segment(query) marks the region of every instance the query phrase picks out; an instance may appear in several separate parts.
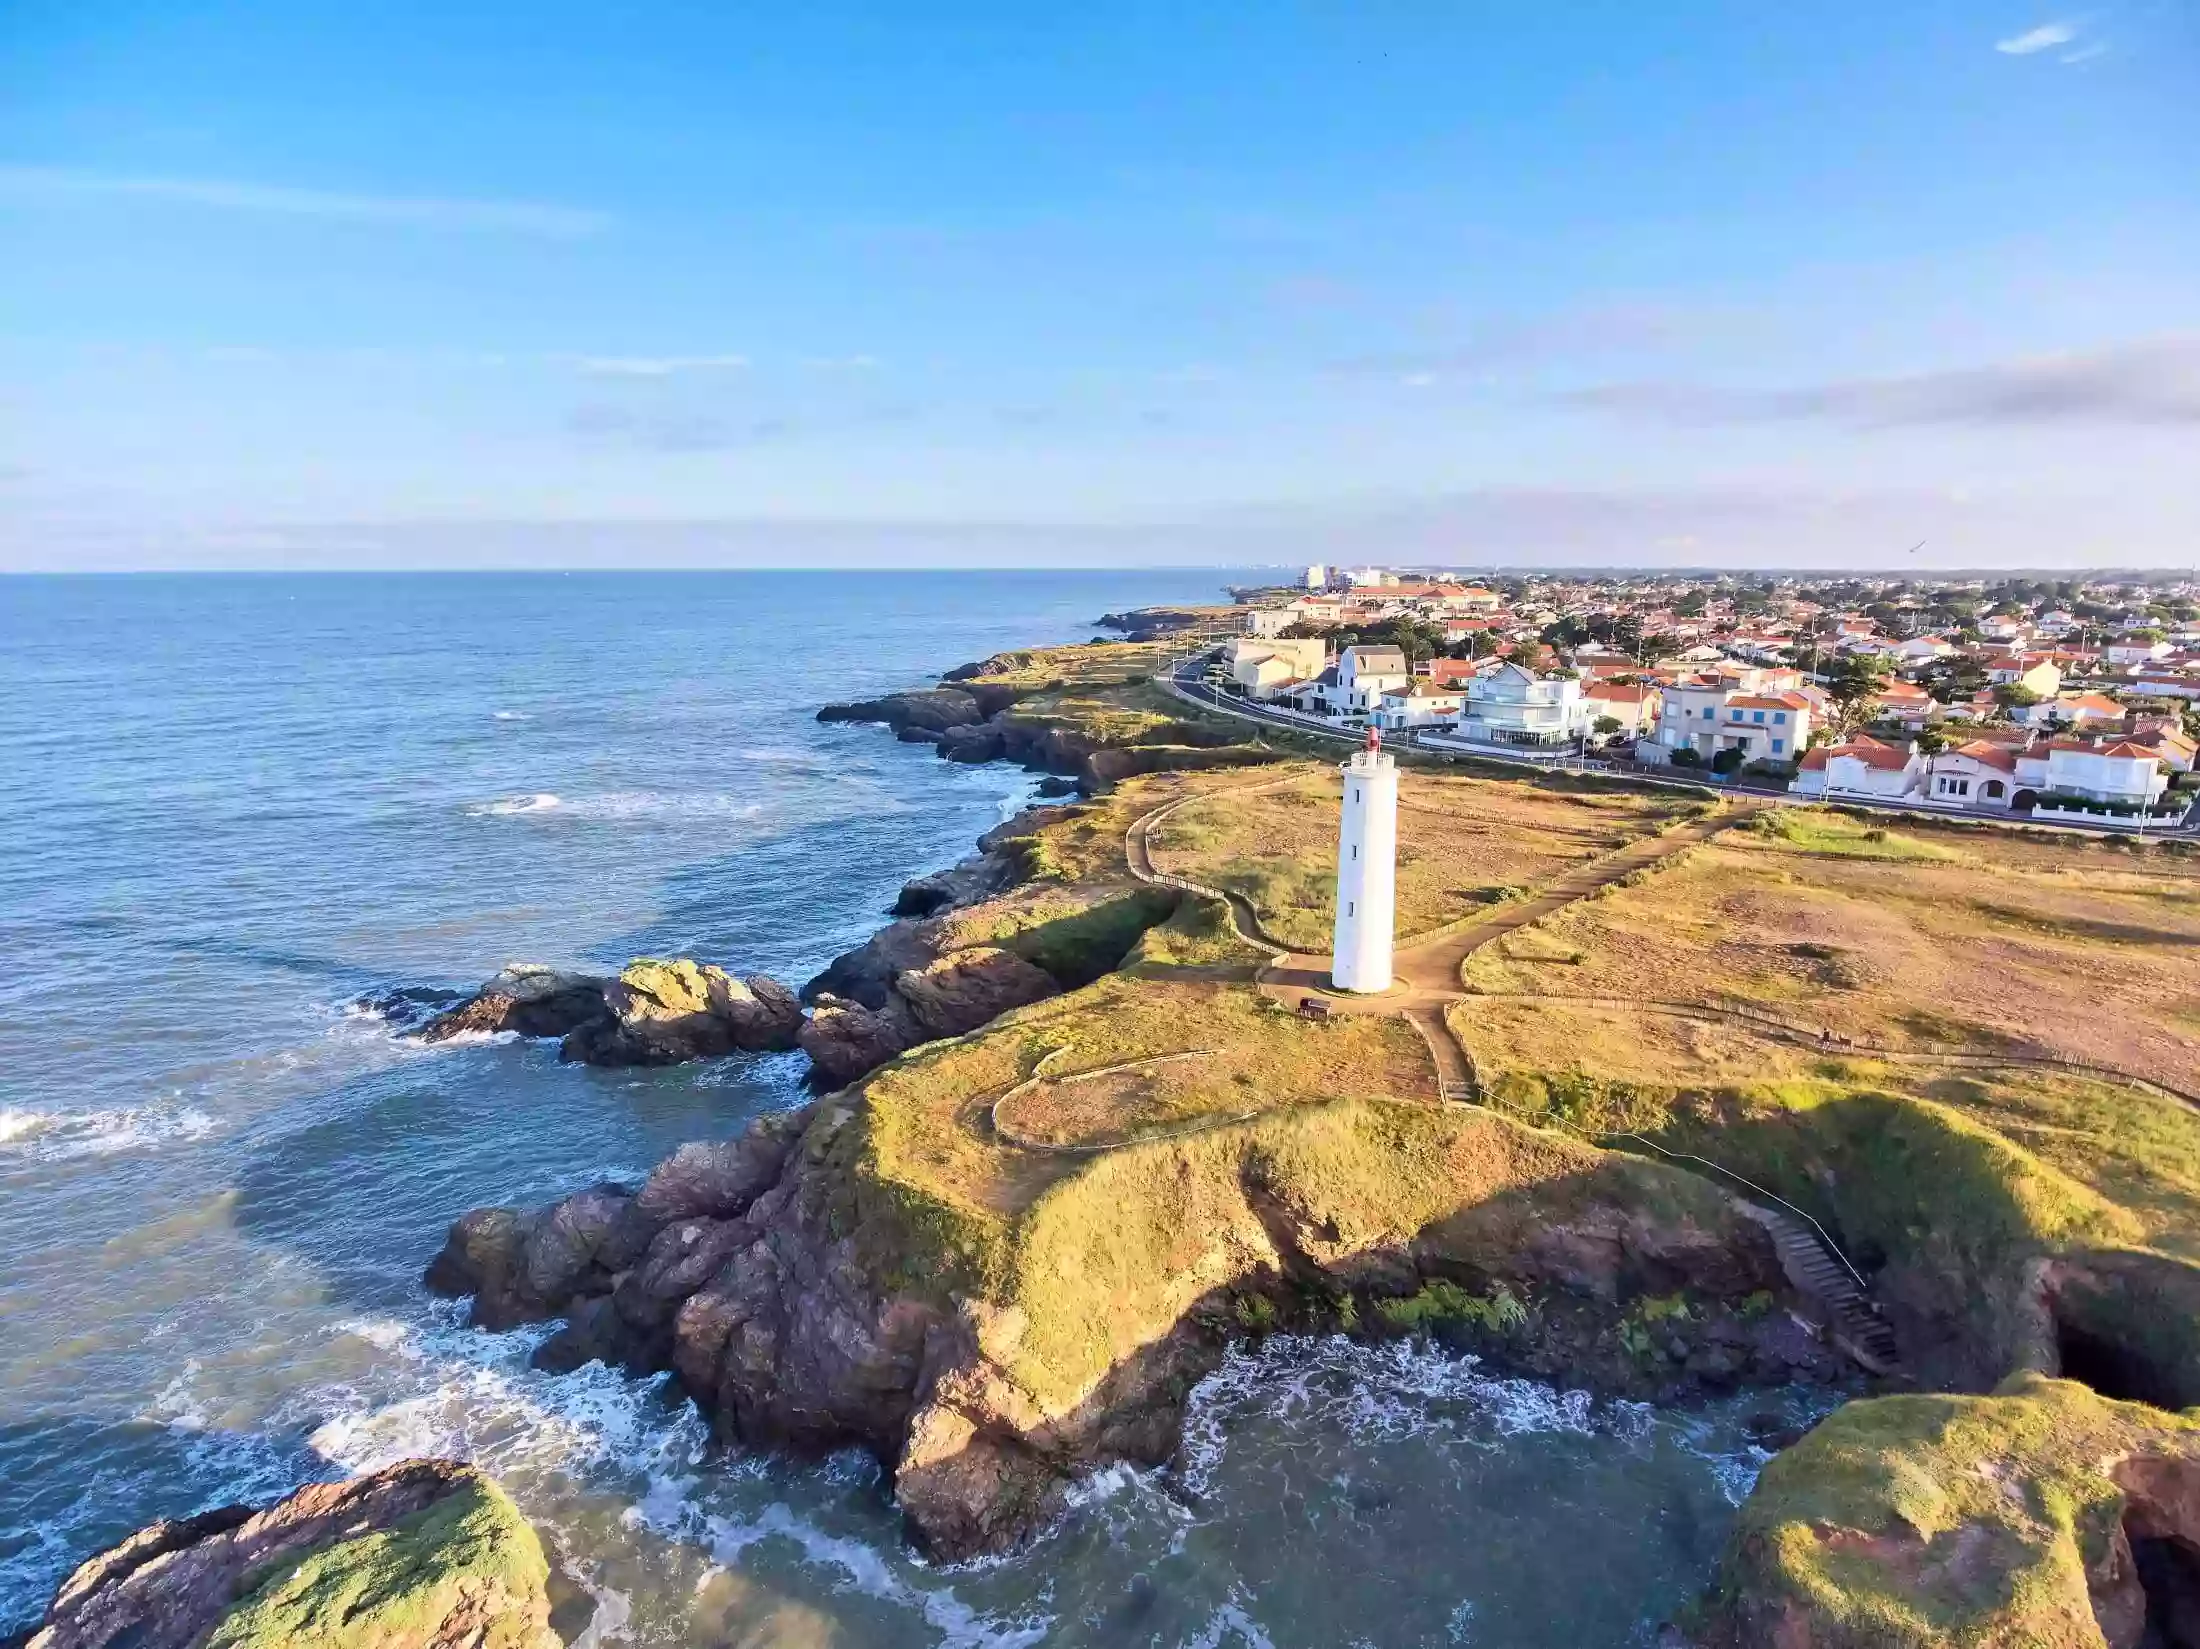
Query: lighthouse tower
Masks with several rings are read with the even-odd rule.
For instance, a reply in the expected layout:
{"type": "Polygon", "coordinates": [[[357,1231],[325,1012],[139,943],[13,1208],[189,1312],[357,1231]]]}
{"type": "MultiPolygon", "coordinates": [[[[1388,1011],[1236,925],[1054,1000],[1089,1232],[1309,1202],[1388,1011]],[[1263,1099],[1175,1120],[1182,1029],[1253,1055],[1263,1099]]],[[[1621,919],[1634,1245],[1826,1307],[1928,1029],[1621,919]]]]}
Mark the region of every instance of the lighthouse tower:
{"type": "Polygon", "coordinates": [[[1378,993],[1391,987],[1398,775],[1394,758],[1381,750],[1379,731],[1370,727],[1366,746],[1342,766],[1344,785],[1340,833],[1332,973],[1332,984],[1342,991],[1378,993]]]}

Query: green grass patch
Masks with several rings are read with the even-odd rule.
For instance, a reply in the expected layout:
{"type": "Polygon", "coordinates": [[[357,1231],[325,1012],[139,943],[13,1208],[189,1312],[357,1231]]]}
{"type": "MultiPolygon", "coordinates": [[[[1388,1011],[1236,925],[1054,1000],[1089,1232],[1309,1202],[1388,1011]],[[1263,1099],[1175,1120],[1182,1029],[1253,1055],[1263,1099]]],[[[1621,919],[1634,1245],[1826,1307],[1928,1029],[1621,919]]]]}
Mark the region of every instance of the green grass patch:
{"type": "Polygon", "coordinates": [[[1758,845],[1788,848],[1804,852],[1887,860],[1951,860],[1961,857],[1953,849],[1911,834],[1888,830],[1884,826],[1821,808],[1774,806],[1759,811],[1741,829],[1748,840],[1758,845]]]}
{"type": "Polygon", "coordinates": [[[541,1617],[528,1615],[526,1603],[543,1597],[549,1571],[538,1538],[507,1497],[487,1480],[477,1480],[386,1529],[328,1545],[274,1568],[213,1627],[205,1649],[278,1649],[307,1643],[325,1649],[383,1649],[386,1645],[426,1643],[436,1628],[473,1596],[499,1592],[510,1604],[473,1639],[483,1649],[537,1649],[541,1617]]]}
{"type": "Polygon", "coordinates": [[[2086,1583],[2088,1573],[2104,1573],[2126,1497],[2110,1475],[2111,1462],[2136,1451],[2200,1460],[2200,1428],[2192,1418],[2102,1399],[2078,1384],[2025,1374],[1988,1396],[1895,1396],[1848,1404],[1768,1465],[1741,1513],[1713,1607],[1744,1642],[1786,1620],[1780,1638],[1830,1647],[1880,1645],[1888,1649],[1978,1649],[2007,1645],[2076,1646],[2101,1642],[2086,1583]]]}

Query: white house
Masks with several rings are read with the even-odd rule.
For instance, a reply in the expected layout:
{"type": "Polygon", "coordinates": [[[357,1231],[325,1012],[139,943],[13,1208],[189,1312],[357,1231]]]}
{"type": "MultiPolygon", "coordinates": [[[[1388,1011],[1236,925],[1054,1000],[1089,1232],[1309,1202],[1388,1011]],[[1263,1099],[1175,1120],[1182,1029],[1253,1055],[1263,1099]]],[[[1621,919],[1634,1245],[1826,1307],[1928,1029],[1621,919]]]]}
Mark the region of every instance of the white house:
{"type": "MultiPolygon", "coordinates": [[[[2134,807],[2156,803],[2169,785],[2165,765],[2157,751],[2129,741],[2058,739],[2049,741],[2039,770],[2042,786],[2036,811],[2092,802],[2134,807]]],[[[2030,765],[2030,751],[2020,768],[2030,765]]]]}
{"type": "Polygon", "coordinates": [[[1874,716],[1894,721],[1913,731],[1926,725],[1940,716],[1943,708],[1925,690],[1913,683],[1897,679],[1886,682],[1877,693],[1872,706],[1874,716]]]}
{"type": "Polygon", "coordinates": [[[1915,744],[1892,744],[1861,736],[1837,746],[1824,746],[1808,751],[1802,758],[1790,790],[1800,796],[1834,798],[1849,796],[1867,799],[1893,800],[1912,795],[1917,789],[1923,764],[1915,744]]]}
{"type": "Polygon", "coordinates": [[[2120,722],[2125,714],[2123,705],[2101,693],[2086,692],[2062,695],[2009,711],[2010,719],[2021,724],[2039,727],[2081,727],[2089,723],[2120,722]]]}
{"type": "Polygon", "coordinates": [[[1887,652],[1903,666],[1920,665],[1950,656],[1957,650],[1951,642],[1940,636],[1920,636],[1903,640],[1888,647],[1887,652]]]}
{"type": "Polygon", "coordinates": [[[1377,711],[1384,692],[1407,687],[1411,678],[1405,654],[1396,646],[1361,646],[1346,647],[1338,658],[1336,688],[1329,698],[1332,709],[1340,714],[1371,716],[1377,711]]]}
{"type": "Polygon", "coordinates": [[[1465,708],[1459,724],[1462,738],[1490,743],[1538,746],[1561,745],[1581,738],[1592,719],[1578,679],[1571,676],[1542,677],[1517,664],[1507,663],[1467,683],[1465,690],[1465,708]]]}
{"type": "Polygon", "coordinates": [[[1327,663],[1326,644],[1319,638],[1234,638],[1229,644],[1226,656],[1233,682],[1244,689],[1249,697],[1266,700],[1294,685],[1320,676],[1327,663]]]}
{"type": "Polygon", "coordinates": [[[1597,681],[1584,686],[1582,695],[1591,728],[1601,719],[1608,717],[1619,722],[1621,735],[1637,738],[1649,731],[1656,722],[1661,697],[1659,687],[1646,683],[1624,683],[1597,681]]]}
{"type": "Polygon", "coordinates": [[[2174,650],[2169,642],[2158,637],[2132,637],[2128,636],[2109,643],[2104,650],[2107,661],[2120,667],[2142,666],[2167,656],[2174,650]]]}
{"type": "Polygon", "coordinates": [[[2017,770],[2021,746],[1992,739],[1978,739],[1926,759],[1921,792],[1928,800],[1985,811],[2007,811],[2012,807],[2019,784],[2017,770]]]}
{"type": "Polygon", "coordinates": [[[1442,686],[1428,680],[1415,680],[1406,687],[1384,691],[1374,718],[1376,725],[1388,732],[1431,728],[1442,731],[1457,730],[1462,712],[1465,695],[1461,690],[1442,686]]]}

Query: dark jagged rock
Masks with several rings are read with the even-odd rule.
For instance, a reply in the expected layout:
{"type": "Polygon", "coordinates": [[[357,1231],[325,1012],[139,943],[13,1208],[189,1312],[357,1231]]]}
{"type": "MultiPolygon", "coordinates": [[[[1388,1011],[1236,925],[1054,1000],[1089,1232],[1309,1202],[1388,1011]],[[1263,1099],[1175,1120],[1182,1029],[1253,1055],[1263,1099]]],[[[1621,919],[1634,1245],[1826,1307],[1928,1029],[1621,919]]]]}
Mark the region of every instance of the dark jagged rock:
{"type": "Polygon", "coordinates": [[[945,759],[974,765],[999,760],[1005,747],[1001,729],[989,722],[976,725],[952,728],[942,732],[938,740],[938,752],[945,759]]]}
{"type": "Polygon", "coordinates": [[[890,914],[899,917],[926,917],[973,905],[1006,890],[1015,878],[1015,867],[1008,856],[993,851],[969,858],[950,868],[919,877],[905,883],[890,914]]]}
{"type": "Polygon", "coordinates": [[[526,1037],[560,1037],[605,1014],[604,979],[536,964],[514,963],[501,970],[460,1006],[434,1016],[418,1033],[422,1042],[439,1042],[460,1034],[513,1032],[526,1037]]]}
{"type": "Polygon", "coordinates": [[[22,1642],[36,1649],[194,1649],[216,1634],[234,1649],[276,1649],[307,1643],[350,1649],[557,1649],[547,1592],[549,1570],[537,1535],[498,1488],[472,1467],[452,1460],[410,1460],[353,1481],[310,1485],[268,1507],[231,1506],[183,1520],[156,1522],[79,1567],[62,1586],[43,1620],[22,1642]]]}
{"type": "Polygon", "coordinates": [[[828,997],[882,1011],[890,1001],[894,978],[908,969],[925,966],[940,954],[940,935],[936,924],[916,919],[902,919],[879,929],[863,944],[841,954],[802,987],[801,999],[816,1006],[828,997]]]}
{"type": "Polygon", "coordinates": [[[970,692],[951,687],[891,693],[875,699],[826,705],[817,712],[819,722],[876,722],[899,728],[912,727],[938,732],[984,721],[988,714],[970,692]]]}
{"type": "Polygon", "coordinates": [[[394,1027],[407,1027],[445,1011],[465,999],[466,993],[459,990],[420,986],[398,988],[383,994],[360,997],[352,1005],[353,1011],[379,1018],[394,1027]]]}

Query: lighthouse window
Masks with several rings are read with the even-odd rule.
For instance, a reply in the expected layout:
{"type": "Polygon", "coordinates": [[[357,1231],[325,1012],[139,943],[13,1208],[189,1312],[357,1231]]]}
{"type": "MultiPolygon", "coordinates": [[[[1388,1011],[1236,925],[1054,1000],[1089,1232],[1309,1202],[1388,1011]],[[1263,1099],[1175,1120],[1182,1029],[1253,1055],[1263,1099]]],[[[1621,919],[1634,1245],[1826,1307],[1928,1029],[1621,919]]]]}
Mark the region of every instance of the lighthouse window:
{"type": "Polygon", "coordinates": [[[1356,860],[1357,856],[1357,847],[1355,844],[1351,849],[1351,858],[1356,860]]]}
{"type": "Polygon", "coordinates": [[[1348,901],[1347,910],[1347,915],[1350,916],[1354,914],[1355,908],[1355,902],[1348,901]]]}

